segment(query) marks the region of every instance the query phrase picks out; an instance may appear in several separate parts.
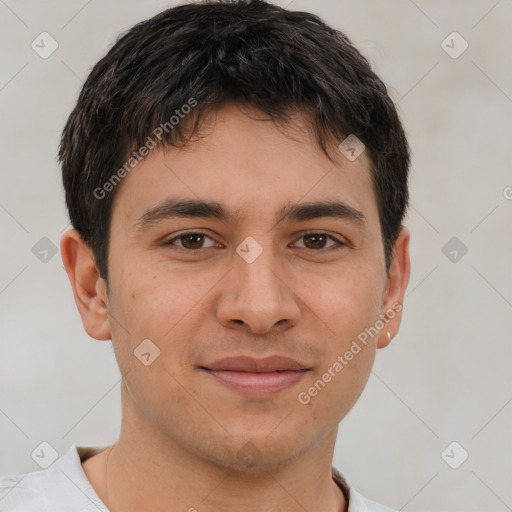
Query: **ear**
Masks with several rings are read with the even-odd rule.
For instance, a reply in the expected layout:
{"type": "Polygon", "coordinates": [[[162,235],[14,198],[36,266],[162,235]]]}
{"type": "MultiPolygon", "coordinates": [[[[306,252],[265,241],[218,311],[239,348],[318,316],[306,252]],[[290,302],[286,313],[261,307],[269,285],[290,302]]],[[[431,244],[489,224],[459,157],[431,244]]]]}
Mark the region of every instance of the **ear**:
{"type": "Polygon", "coordinates": [[[60,245],[62,258],[73,292],[75,301],[82,319],[83,326],[88,334],[92,337],[99,340],[107,340],[111,338],[108,310],[108,299],[105,280],[101,277],[95,262],[94,254],[91,249],[82,239],[77,230],[71,229],[64,233],[61,238],[60,245]]]}
{"type": "Polygon", "coordinates": [[[402,316],[403,302],[405,291],[409,282],[410,272],[410,264],[409,249],[410,233],[408,229],[402,225],[393,249],[392,258],[383,299],[381,314],[386,317],[382,320],[385,324],[383,329],[380,332],[377,347],[382,348],[386,347],[394,336],[398,332],[402,316]]]}

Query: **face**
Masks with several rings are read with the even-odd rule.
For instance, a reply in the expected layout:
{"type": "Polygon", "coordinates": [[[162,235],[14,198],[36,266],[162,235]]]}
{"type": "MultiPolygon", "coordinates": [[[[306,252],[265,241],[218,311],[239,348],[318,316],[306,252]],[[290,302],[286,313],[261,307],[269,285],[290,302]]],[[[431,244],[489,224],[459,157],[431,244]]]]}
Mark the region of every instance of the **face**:
{"type": "Polygon", "coordinates": [[[370,162],[364,152],[353,162],[335,148],[334,163],[329,161],[308,135],[308,128],[299,122],[291,133],[268,121],[255,120],[257,111],[226,104],[210,120],[204,137],[183,149],[155,150],[122,181],[113,205],[109,257],[109,292],[104,322],[81,311],[87,331],[95,337],[112,338],[115,354],[129,394],[124,397],[123,414],[132,411],[163,436],[196,455],[228,468],[240,464],[247,451],[268,469],[305,453],[330,435],[357,400],[367,382],[377,347],[388,344],[387,330],[396,333],[400,320],[400,305],[408,278],[407,232],[403,230],[397,244],[399,251],[387,276],[376,200],[370,180],[370,162]],[[209,203],[200,208],[191,202],[209,203]],[[109,333],[99,334],[100,325],[109,333]]]}

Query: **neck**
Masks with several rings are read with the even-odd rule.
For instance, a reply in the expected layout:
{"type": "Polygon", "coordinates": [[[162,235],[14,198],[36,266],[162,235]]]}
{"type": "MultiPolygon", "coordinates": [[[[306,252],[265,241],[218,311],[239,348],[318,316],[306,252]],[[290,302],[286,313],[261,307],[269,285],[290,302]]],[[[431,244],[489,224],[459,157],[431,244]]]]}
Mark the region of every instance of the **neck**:
{"type": "Polygon", "coordinates": [[[211,459],[190,452],[152,425],[148,425],[142,414],[123,415],[123,426],[119,440],[112,448],[104,451],[98,465],[103,471],[98,471],[98,476],[96,489],[110,512],[167,512],[176,511],[203,512],[230,511],[259,512],[303,512],[308,509],[323,512],[347,512],[347,502],[342,492],[332,478],[332,458],[337,429],[333,431],[305,454],[291,462],[272,468],[264,467],[259,464],[251,468],[221,466],[211,459]]]}

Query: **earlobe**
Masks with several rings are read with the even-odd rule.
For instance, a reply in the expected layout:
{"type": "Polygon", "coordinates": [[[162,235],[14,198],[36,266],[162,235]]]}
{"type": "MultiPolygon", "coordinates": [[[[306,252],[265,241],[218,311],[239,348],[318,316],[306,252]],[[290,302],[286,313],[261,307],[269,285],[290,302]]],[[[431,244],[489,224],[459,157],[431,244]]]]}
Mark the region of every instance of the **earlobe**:
{"type": "Polygon", "coordinates": [[[380,335],[378,343],[378,348],[383,348],[389,345],[391,341],[392,337],[391,332],[385,328],[383,332],[385,332],[385,335],[384,340],[381,340],[382,336],[381,332],[380,335]]]}
{"type": "Polygon", "coordinates": [[[92,250],[82,239],[77,230],[71,229],[62,235],[60,244],[63,263],[70,281],[76,305],[81,316],[83,325],[87,333],[92,337],[99,340],[110,340],[111,336],[108,311],[108,300],[105,281],[101,277],[95,262],[92,250]]]}
{"type": "Polygon", "coordinates": [[[404,226],[402,226],[393,249],[393,254],[388,276],[381,314],[385,317],[385,325],[379,334],[378,344],[377,348],[383,348],[389,345],[392,339],[398,331],[401,322],[404,296],[409,281],[410,273],[410,260],[409,251],[410,231],[404,226]]]}

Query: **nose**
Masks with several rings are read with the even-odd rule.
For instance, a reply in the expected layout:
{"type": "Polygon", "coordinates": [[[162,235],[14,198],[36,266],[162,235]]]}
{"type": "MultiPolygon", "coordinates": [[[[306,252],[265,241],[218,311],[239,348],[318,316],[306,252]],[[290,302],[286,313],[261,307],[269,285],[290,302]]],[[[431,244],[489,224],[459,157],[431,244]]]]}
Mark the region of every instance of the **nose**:
{"type": "Polygon", "coordinates": [[[265,249],[255,261],[249,263],[235,254],[234,266],[223,281],[223,288],[218,300],[216,313],[218,321],[224,326],[232,329],[249,330],[255,334],[265,334],[284,331],[297,324],[301,312],[299,300],[294,291],[294,287],[284,266],[278,262],[271,249],[265,249]]]}

